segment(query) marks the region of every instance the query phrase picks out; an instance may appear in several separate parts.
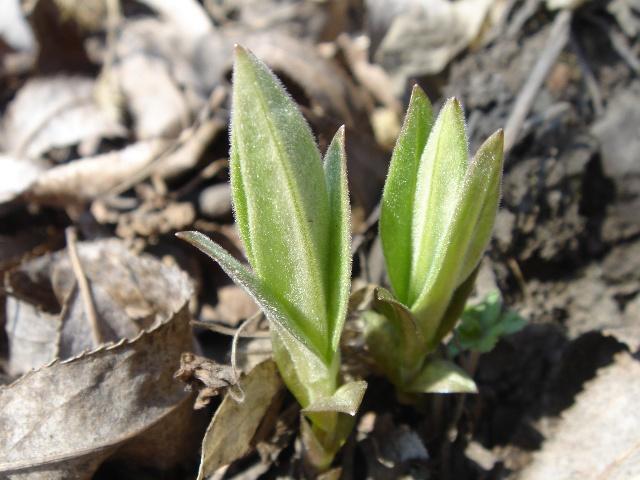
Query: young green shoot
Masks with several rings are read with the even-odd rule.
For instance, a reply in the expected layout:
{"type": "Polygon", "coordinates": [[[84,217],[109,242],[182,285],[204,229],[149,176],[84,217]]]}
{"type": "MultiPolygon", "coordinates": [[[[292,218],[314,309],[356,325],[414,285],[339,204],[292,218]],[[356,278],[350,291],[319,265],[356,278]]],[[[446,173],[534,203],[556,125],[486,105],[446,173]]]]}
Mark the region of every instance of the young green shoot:
{"type": "Polygon", "coordinates": [[[392,293],[379,287],[374,294],[373,309],[365,313],[366,333],[369,350],[380,368],[403,393],[432,392],[473,392],[477,389],[472,379],[455,364],[436,357],[435,352],[443,338],[451,332],[462,312],[467,298],[472,289],[478,264],[489,241],[499,201],[503,158],[503,132],[499,130],[486,140],[473,158],[469,159],[468,144],[463,111],[459,102],[454,98],[447,100],[434,123],[431,104],[423,91],[417,85],[413,91],[402,129],[394,149],[383,193],[379,229],[392,293]]]}
{"type": "Polygon", "coordinates": [[[346,316],[351,274],[351,235],[343,127],[338,131],[322,159],[310,129],[294,102],[268,67],[243,47],[236,47],[233,77],[230,171],[235,219],[250,267],[239,262],[221,247],[197,231],[177,234],[214,259],[233,280],[251,295],[269,319],[274,358],[286,385],[302,406],[301,430],[308,461],[319,470],[327,469],[352,428],[353,420],[366,388],[366,382],[358,381],[342,384],[339,375],[340,358],[339,343],[346,316]]]}

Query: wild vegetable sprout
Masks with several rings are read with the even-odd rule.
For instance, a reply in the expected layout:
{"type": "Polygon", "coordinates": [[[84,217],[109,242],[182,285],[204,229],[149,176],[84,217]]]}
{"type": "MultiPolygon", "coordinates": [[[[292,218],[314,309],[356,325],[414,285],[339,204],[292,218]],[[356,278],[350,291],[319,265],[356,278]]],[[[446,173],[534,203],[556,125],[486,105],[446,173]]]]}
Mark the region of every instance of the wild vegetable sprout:
{"type": "Polygon", "coordinates": [[[387,270],[393,293],[379,287],[374,294],[373,310],[364,314],[369,349],[381,369],[402,393],[435,392],[473,392],[476,388],[474,382],[458,366],[434,355],[441,341],[455,326],[474,283],[477,266],[489,240],[499,202],[503,155],[503,134],[501,130],[493,134],[480,148],[473,159],[469,160],[468,145],[462,108],[456,98],[446,101],[434,124],[431,104],[423,91],[417,85],[413,91],[403,127],[394,150],[381,204],[380,233],[387,270]]]}
{"type": "MultiPolygon", "coordinates": [[[[217,244],[195,231],[177,234],[213,258],[235,282],[245,288],[269,318],[274,357],[284,381],[302,407],[301,430],[308,460],[320,471],[327,468],[348,435],[366,387],[365,381],[341,382],[339,345],[350,293],[350,221],[343,128],[337,132],[322,160],[308,125],[290,97],[270,70],[247,50],[237,46],[234,64],[230,170],[236,221],[251,269],[243,265],[217,244]]],[[[402,393],[475,391],[474,381],[454,363],[435,357],[436,349],[458,320],[474,281],[478,263],[489,240],[499,200],[502,165],[503,132],[496,132],[483,144],[474,158],[469,161],[463,111],[455,98],[447,101],[434,124],[430,102],[420,88],[415,86],[401,133],[394,150],[382,200],[380,231],[392,292],[378,286],[375,291],[372,310],[364,312],[368,348],[379,366],[402,393]]]]}
{"type": "Polygon", "coordinates": [[[221,247],[197,232],[184,232],[179,235],[216,260],[229,276],[252,296],[269,319],[274,357],[286,385],[303,407],[302,434],[308,459],[319,471],[329,466],[335,454],[347,437],[366,387],[363,381],[341,384],[339,376],[340,359],[339,342],[347,312],[351,270],[350,250],[351,240],[343,128],[337,132],[322,161],[310,129],[293,101],[270,70],[247,50],[237,46],[233,77],[233,103],[230,163],[232,192],[236,221],[251,269],[246,268],[221,247]]]}

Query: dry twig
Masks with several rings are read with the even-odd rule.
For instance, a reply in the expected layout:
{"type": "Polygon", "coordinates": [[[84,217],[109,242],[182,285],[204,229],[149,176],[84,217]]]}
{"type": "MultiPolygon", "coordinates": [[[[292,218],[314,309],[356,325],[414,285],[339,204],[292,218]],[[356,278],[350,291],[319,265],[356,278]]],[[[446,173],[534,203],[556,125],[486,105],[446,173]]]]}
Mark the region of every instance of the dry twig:
{"type": "Polygon", "coordinates": [[[517,97],[510,116],[505,127],[505,139],[504,152],[508,152],[515,144],[535,98],[548,74],[558,57],[569,41],[570,27],[572,12],[568,10],[564,10],[557,15],[551,28],[541,55],[517,97]]]}
{"type": "Polygon", "coordinates": [[[74,227],[68,227],[65,231],[67,246],[72,268],[80,291],[84,306],[86,315],[91,328],[92,338],[95,348],[103,343],[103,337],[100,328],[98,316],[95,307],[88,280],[84,272],[77,250],[77,233],[74,227]]]}

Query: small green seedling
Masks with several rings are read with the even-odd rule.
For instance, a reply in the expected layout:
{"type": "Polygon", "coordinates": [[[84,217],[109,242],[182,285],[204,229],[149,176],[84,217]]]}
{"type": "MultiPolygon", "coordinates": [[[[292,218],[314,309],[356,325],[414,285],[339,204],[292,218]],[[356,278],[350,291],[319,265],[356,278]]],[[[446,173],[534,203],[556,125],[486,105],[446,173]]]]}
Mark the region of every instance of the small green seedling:
{"type": "Polygon", "coordinates": [[[178,234],[218,262],[228,275],[251,295],[269,319],[274,358],[286,385],[302,406],[301,430],[308,461],[319,470],[326,469],[350,432],[353,420],[366,388],[366,382],[358,381],[342,384],[339,377],[340,358],[339,343],[347,312],[351,270],[351,238],[343,128],[338,131],[322,160],[308,124],[273,73],[251,53],[241,47],[236,47],[233,82],[230,170],[235,218],[251,269],[240,263],[222,248],[200,233],[186,232],[178,234]]]}
{"type": "Polygon", "coordinates": [[[526,324],[526,320],[517,313],[504,308],[500,292],[494,291],[486,296],[480,303],[466,307],[461,317],[461,321],[454,331],[453,339],[448,345],[449,355],[452,357],[463,351],[468,351],[480,353],[485,353],[492,350],[500,338],[514,333],[522,329],[526,324]]]}
{"type": "Polygon", "coordinates": [[[381,203],[380,234],[392,293],[380,287],[374,292],[373,309],[364,314],[367,342],[372,356],[381,369],[402,393],[435,392],[473,392],[477,389],[472,379],[455,364],[436,357],[435,353],[443,338],[451,332],[460,316],[473,285],[478,264],[490,238],[499,201],[503,159],[503,134],[501,130],[495,133],[482,145],[473,159],[469,160],[468,143],[462,108],[456,99],[448,99],[434,123],[431,104],[423,91],[417,85],[413,91],[402,129],[394,149],[381,203]]]}

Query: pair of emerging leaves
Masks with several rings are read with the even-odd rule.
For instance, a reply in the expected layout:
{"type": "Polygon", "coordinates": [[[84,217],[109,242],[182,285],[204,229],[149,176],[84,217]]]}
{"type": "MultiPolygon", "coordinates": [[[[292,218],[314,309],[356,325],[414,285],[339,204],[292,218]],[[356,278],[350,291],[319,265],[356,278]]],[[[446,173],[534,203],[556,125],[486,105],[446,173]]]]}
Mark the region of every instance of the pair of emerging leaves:
{"type": "Polygon", "coordinates": [[[350,290],[351,258],[350,209],[349,205],[344,144],[344,128],[339,130],[328,148],[323,163],[309,127],[294,103],[277,79],[262,62],[241,47],[237,47],[234,66],[230,172],[236,221],[251,269],[247,268],[205,236],[195,232],[178,234],[216,260],[230,277],[253,297],[269,319],[275,360],[285,383],[303,407],[303,436],[310,461],[320,469],[327,467],[350,431],[352,421],[366,388],[366,383],[360,380],[340,386],[338,376],[340,363],[339,340],[346,316],[350,290]]]}

